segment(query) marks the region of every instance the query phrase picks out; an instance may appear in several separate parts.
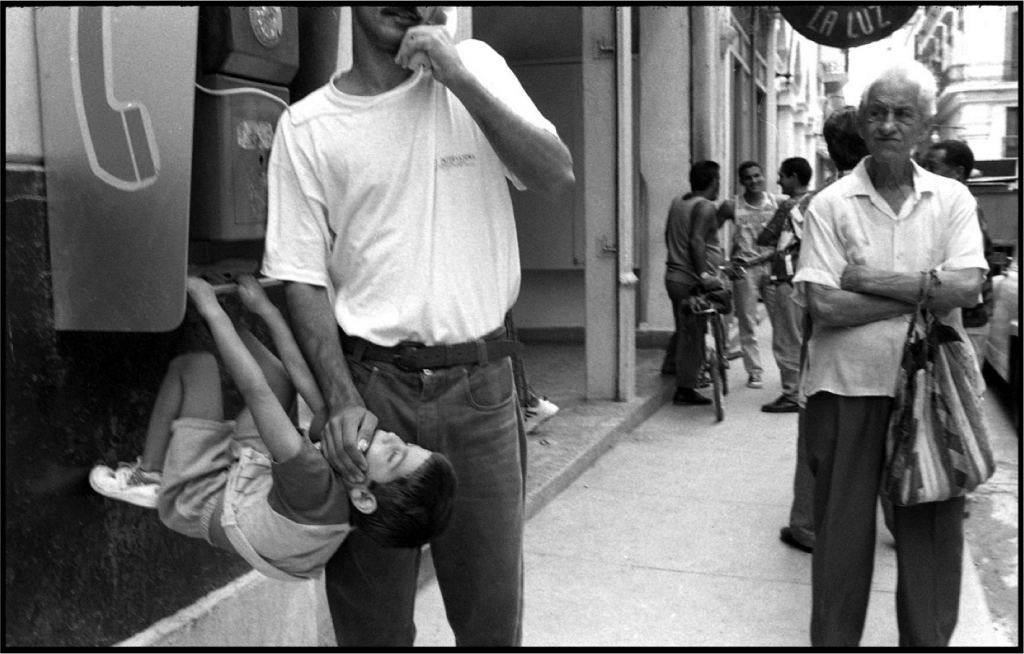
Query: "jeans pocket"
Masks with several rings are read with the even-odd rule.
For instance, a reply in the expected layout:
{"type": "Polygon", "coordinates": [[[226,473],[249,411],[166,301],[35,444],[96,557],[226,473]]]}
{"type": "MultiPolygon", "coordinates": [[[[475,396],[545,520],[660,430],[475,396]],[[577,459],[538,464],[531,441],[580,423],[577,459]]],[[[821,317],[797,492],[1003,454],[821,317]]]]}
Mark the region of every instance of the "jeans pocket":
{"type": "Polygon", "coordinates": [[[351,376],[358,392],[364,398],[371,394],[374,386],[379,378],[380,372],[378,367],[367,362],[357,361],[348,357],[347,362],[351,376]]]}
{"type": "Polygon", "coordinates": [[[500,361],[483,366],[477,366],[463,369],[463,376],[461,383],[464,389],[470,406],[481,411],[492,411],[506,407],[514,400],[516,394],[510,359],[506,357],[500,361]]]}

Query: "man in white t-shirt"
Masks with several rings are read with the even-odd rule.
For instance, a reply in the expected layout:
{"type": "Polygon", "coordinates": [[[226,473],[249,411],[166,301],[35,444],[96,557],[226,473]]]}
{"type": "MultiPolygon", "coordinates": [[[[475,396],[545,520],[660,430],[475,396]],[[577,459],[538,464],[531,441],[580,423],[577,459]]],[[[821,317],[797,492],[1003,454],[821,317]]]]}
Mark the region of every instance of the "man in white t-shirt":
{"type": "MultiPolygon", "coordinates": [[[[455,44],[443,20],[426,20],[416,7],[353,6],[353,67],[284,112],[278,126],[269,169],[269,216],[263,273],[283,281],[296,335],[332,410],[324,436],[323,452],[343,476],[356,482],[366,474],[359,443],[371,439],[377,425],[409,436],[409,442],[443,453],[455,466],[459,484],[450,528],[430,546],[449,621],[459,646],[513,646],[521,643],[525,441],[509,357],[516,345],[504,339],[503,320],[518,294],[520,275],[516,233],[506,177],[517,186],[556,196],[574,184],[571,156],[551,125],[538,111],[500,55],[478,40],[455,44]]],[[[327,566],[326,588],[339,646],[413,646],[413,611],[420,551],[383,548],[355,531],[327,566]]]]}

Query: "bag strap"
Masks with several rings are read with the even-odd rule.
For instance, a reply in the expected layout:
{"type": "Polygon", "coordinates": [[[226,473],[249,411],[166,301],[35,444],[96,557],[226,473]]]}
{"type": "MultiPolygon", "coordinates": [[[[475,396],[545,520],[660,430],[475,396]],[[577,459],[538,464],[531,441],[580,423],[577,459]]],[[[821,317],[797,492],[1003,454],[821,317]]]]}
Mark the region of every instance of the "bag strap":
{"type": "Polygon", "coordinates": [[[912,337],[917,323],[918,318],[924,310],[924,306],[927,296],[930,278],[928,271],[921,271],[921,277],[920,288],[916,307],[908,326],[907,337],[908,341],[912,337]]]}

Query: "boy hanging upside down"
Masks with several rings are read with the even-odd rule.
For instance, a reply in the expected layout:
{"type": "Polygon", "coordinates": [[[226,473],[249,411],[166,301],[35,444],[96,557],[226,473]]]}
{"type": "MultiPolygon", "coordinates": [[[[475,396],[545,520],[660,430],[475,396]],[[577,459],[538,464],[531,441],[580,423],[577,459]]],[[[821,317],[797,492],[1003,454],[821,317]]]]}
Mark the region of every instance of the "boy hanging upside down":
{"type": "Polygon", "coordinates": [[[352,528],[359,528],[382,545],[417,548],[443,532],[450,519],[456,482],[453,467],[444,456],[404,442],[394,434],[377,429],[371,442],[359,442],[368,462],[367,483],[347,486],[311,441],[298,431],[286,413],[297,389],[315,414],[309,433],[318,440],[326,413],[323,398],[286,322],[252,275],[241,276],[238,292],[243,304],[266,322],[281,359],[276,357],[241,324],[235,325],[219,303],[211,285],[196,277],[188,278],[188,295],[209,327],[227,370],[247,404],[234,421],[224,421],[218,362],[211,353],[191,353],[174,358],[162,383],[149,423],[144,451],[135,464],[122,464],[115,470],[98,464],[89,476],[92,487],[102,495],[158,510],[161,521],[172,530],[238,553],[255,568],[270,577],[289,580],[316,577],[352,528]]]}

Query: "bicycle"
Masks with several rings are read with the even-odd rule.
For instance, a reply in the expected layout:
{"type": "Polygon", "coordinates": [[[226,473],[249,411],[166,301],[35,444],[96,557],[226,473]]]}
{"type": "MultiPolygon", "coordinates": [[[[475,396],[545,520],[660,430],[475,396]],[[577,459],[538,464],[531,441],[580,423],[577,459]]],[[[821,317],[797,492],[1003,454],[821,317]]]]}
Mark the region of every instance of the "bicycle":
{"type": "Polygon", "coordinates": [[[707,319],[705,325],[709,325],[713,343],[709,348],[705,340],[705,366],[708,370],[712,381],[713,399],[716,421],[722,421],[724,417],[724,406],[723,397],[728,394],[728,385],[727,370],[729,366],[727,355],[725,334],[718,307],[705,293],[698,293],[691,296],[688,300],[690,311],[696,315],[704,315],[707,319]]]}

